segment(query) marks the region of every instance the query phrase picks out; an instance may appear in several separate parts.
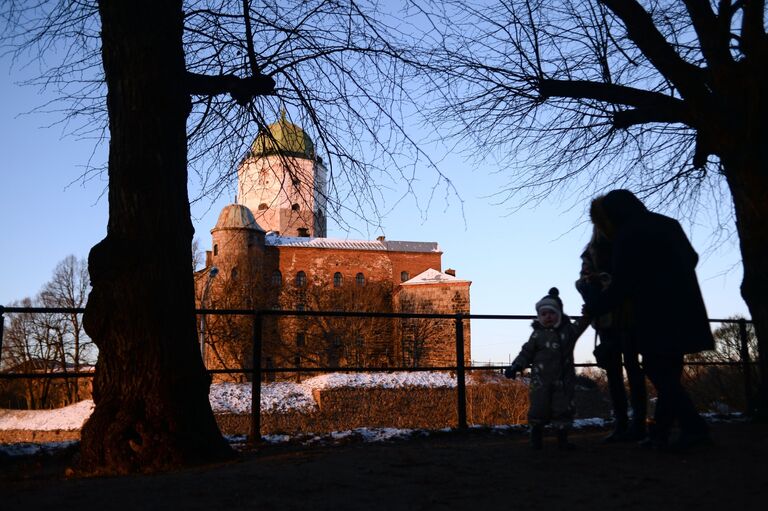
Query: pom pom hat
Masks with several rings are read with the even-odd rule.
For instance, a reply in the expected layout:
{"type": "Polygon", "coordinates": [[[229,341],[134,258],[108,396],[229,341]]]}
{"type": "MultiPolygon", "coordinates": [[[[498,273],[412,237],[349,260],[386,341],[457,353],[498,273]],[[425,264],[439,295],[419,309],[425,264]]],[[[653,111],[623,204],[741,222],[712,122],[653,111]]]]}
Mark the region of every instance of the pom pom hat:
{"type": "Polygon", "coordinates": [[[561,300],[559,297],[559,291],[555,286],[549,290],[547,295],[537,302],[535,306],[538,315],[542,309],[548,309],[554,311],[558,316],[557,324],[559,325],[563,312],[563,305],[561,300]]]}

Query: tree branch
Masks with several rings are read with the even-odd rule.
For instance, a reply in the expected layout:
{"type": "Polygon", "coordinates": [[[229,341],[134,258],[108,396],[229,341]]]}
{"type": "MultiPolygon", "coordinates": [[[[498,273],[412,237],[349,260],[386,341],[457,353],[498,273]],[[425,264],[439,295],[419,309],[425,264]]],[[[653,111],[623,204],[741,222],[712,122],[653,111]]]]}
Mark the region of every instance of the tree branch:
{"type": "Polygon", "coordinates": [[[233,74],[217,75],[213,76],[186,72],[186,87],[188,92],[193,95],[206,95],[210,96],[228,93],[240,105],[246,105],[253,97],[271,95],[275,94],[275,82],[272,77],[264,75],[251,76],[246,78],[241,78],[233,74]]]}
{"type": "Polygon", "coordinates": [[[680,112],[671,111],[667,109],[650,107],[648,108],[639,108],[627,110],[621,110],[613,114],[613,126],[617,129],[625,129],[635,125],[651,123],[682,123],[687,124],[685,117],[677,114],[680,112]]]}
{"type": "MultiPolygon", "coordinates": [[[[722,25],[718,23],[717,17],[713,11],[708,0],[684,0],[687,9],[700,43],[702,53],[709,67],[717,72],[733,61],[729,51],[730,33],[727,24],[724,34],[722,30],[722,25]]],[[[720,12],[721,16],[729,18],[729,12],[720,12]]]]}
{"type": "MultiPolygon", "coordinates": [[[[664,94],[620,85],[586,81],[545,79],[538,82],[538,89],[543,99],[554,97],[578,99],[592,99],[608,103],[631,106],[637,109],[625,111],[618,116],[618,120],[622,123],[629,123],[622,127],[645,122],[680,122],[693,126],[694,119],[689,115],[684,101],[664,94]],[[640,121],[645,115],[648,121],[640,121]]],[[[615,117],[614,124],[618,121],[615,117]]]]}
{"type": "Polygon", "coordinates": [[[764,27],[765,5],[764,0],[745,1],[743,6],[742,27],[742,50],[748,57],[759,60],[763,60],[767,52],[768,41],[764,27]]]}
{"type": "Polygon", "coordinates": [[[707,100],[707,90],[703,84],[701,69],[683,60],[658,30],[648,12],[635,0],[599,0],[615,14],[624,24],[630,38],[663,76],[670,80],[685,98],[694,100],[701,103],[707,100]]]}

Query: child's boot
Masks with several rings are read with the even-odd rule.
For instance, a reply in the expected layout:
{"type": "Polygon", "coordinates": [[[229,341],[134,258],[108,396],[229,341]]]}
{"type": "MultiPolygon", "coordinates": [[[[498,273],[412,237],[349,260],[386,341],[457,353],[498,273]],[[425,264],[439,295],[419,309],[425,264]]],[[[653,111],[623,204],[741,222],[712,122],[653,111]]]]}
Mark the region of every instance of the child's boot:
{"type": "Polygon", "coordinates": [[[564,428],[558,428],[557,431],[557,441],[559,450],[573,450],[576,446],[568,441],[568,430],[564,428]]]}
{"type": "Polygon", "coordinates": [[[532,425],[530,429],[530,441],[531,447],[535,450],[541,450],[543,445],[543,425],[532,425]]]}

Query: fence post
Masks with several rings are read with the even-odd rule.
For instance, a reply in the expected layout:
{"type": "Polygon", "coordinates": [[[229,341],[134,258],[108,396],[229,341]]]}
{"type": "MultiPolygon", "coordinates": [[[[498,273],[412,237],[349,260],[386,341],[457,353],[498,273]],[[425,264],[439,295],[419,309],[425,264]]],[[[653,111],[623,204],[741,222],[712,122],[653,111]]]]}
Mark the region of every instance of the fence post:
{"type": "Polygon", "coordinates": [[[253,314],[252,349],[253,347],[252,360],[252,390],[251,413],[251,424],[248,442],[252,446],[257,444],[261,441],[260,424],[260,403],[262,374],[261,363],[262,341],[262,314],[254,309],[253,314]]]}
{"type": "Polygon", "coordinates": [[[746,320],[742,318],[738,321],[739,326],[740,346],[740,356],[743,374],[745,393],[745,401],[746,407],[745,414],[751,416],[753,412],[753,399],[752,392],[751,369],[751,359],[749,351],[749,346],[746,320]]]}
{"type": "Polygon", "coordinates": [[[4,327],[4,308],[1,304],[0,307],[0,364],[2,361],[2,349],[3,345],[4,327]]]}
{"type": "Polygon", "coordinates": [[[456,340],[457,380],[457,394],[458,416],[458,428],[465,431],[468,427],[466,413],[466,390],[464,356],[464,338],[463,317],[462,313],[458,313],[455,320],[456,340]]]}

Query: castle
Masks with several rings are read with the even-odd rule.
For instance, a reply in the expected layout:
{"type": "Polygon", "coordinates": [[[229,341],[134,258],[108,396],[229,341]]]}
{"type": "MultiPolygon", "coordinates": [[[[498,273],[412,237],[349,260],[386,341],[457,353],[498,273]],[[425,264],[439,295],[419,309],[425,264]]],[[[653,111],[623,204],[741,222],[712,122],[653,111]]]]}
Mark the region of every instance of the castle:
{"type": "MultiPolygon", "coordinates": [[[[283,113],[280,119],[259,133],[238,170],[238,202],[224,207],[212,231],[212,250],[206,252],[206,267],[195,273],[197,307],[211,309],[266,309],[375,312],[470,313],[469,281],[457,278],[454,270],[442,270],[440,247],[435,242],[389,241],[382,236],[373,241],[326,238],[325,192],[327,171],[306,132],[288,121],[283,113]]],[[[453,320],[331,317],[264,317],[262,362],[265,367],[379,367],[456,366],[455,325],[453,320]]],[[[250,367],[252,339],[251,317],[207,315],[200,318],[201,349],[208,369],[240,369],[250,367]]],[[[216,374],[217,381],[242,381],[245,377],[239,374],[216,374]]],[[[470,360],[469,321],[465,321],[465,362],[470,360]]]]}

